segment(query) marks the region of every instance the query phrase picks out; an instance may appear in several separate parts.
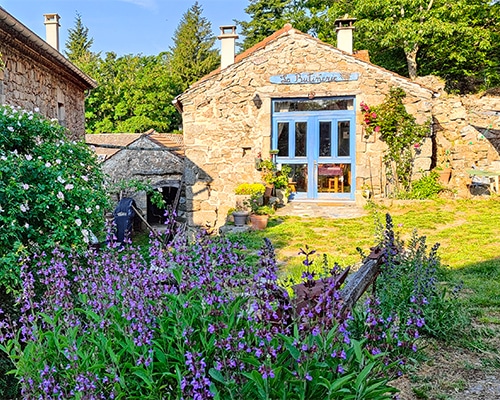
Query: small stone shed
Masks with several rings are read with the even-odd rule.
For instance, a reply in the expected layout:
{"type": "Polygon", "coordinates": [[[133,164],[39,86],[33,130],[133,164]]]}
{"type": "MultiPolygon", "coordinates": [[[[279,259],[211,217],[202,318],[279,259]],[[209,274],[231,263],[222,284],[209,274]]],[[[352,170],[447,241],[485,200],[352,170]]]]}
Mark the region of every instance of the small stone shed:
{"type": "Polygon", "coordinates": [[[221,27],[222,66],[189,87],[174,103],[182,114],[185,151],[186,210],[189,226],[219,226],[224,224],[228,210],[235,205],[234,188],[241,183],[261,181],[256,165],[260,159],[269,159],[273,150],[277,150],[276,163],[292,167],[291,183],[296,191],[293,199],[322,202],[327,201],[362,202],[362,187],[368,184],[376,194],[383,197],[387,182],[381,158],[387,145],[375,135],[366,138],[360,104],[377,105],[384,101],[392,86],[400,87],[406,92],[405,107],[421,123],[429,121],[429,136],[415,156],[414,172],[428,171],[446,160],[453,168],[453,177],[450,186],[465,194],[470,178],[465,171],[473,164],[485,166],[499,159],[498,130],[482,128],[500,123],[494,102],[486,101],[473,112],[469,109],[475,101],[447,95],[438,80],[432,78],[413,81],[370,63],[367,52],[352,52],[353,19],[337,20],[337,47],[325,43],[286,24],[282,29],[235,57],[234,44],[237,37],[235,27],[221,27]]]}
{"type": "Polygon", "coordinates": [[[59,14],[45,14],[45,22],[47,33],[47,41],[43,40],[0,6],[0,104],[7,104],[21,107],[29,111],[37,110],[48,119],[57,119],[60,124],[68,128],[72,139],[83,139],[85,132],[85,114],[84,103],[86,91],[96,88],[96,82],[80,70],[59,52],[59,14]]]}
{"type": "MultiPolygon", "coordinates": [[[[135,180],[145,183],[149,183],[154,189],[159,191],[168,205],[172,204],[178,192],[182,190],[182,182],[184,154],[182,135],[175,134],[157,133],[154,129],[142,134],[89,134],[85,136],[86,142],[95,152],[102,163],[102,168],[107,177],[108,184],[112,185],[135,180]]],[[[144,192],[137,193],[122,193],[126,196],[132,195],[147,221],[151,224],[162,223],[164,212],[151,203],[148,195],[144,192]]],[[[185,200],[183,195],[180,199],[180,210],[184,207],[185,200]]]]}

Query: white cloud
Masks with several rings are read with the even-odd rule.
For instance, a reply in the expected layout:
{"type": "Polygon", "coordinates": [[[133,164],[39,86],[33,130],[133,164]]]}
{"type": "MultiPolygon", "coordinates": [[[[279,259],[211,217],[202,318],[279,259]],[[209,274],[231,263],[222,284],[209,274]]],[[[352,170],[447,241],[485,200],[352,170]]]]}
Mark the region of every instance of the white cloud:
{"type": "Polygon", "coordinates": [[[155,0],[121,0],[121,1],[130,3],[144,8],[152,10],[157,9],[157,1],[155,0]]]}

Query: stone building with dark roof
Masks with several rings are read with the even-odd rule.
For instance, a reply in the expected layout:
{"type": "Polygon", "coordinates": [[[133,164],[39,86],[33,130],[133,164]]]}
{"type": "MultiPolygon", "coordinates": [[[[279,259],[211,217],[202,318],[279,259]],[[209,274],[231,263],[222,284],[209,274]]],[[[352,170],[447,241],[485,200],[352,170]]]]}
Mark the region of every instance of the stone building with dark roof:
{"type": "Polygon", "coordinates": [[[37,110],[48,119],[57,119],[60,124],[69,129],[72,139],[83,139],[85,131],[85,115],[84,102],[86,92],[96,87],[96,82],[80,70],[60,53],[58,40],[59,18],[58,14],[45,14],[45,22],[48,42],[42,39],[0,6],[0,103],[18,106],[29,111],[37,110]]]}

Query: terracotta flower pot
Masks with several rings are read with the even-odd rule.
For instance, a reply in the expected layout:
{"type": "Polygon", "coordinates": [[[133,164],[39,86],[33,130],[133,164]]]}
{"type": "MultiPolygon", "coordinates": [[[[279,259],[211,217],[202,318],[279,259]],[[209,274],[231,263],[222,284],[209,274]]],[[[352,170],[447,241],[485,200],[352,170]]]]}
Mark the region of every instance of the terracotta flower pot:
{"type": "Polygon", "coordinates": [[[266,228],[267,226],[269,215],[263,215],[251,214],[250,217],[251,225],[253,229],[258,230],[262,230],[266,228]]]}
{"type": "Polygon", "coordinates": [[[448,184],[450,180],[452,169],[450,168],[445,168],[440,171],[439,172],[439,182],[444,185],[448,184]]]}

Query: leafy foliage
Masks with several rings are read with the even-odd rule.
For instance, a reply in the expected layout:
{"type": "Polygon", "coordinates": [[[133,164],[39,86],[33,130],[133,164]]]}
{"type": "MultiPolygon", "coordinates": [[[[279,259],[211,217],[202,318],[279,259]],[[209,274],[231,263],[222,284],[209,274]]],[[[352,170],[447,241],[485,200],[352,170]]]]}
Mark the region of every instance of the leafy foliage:
{"type": "Polygon", "coordinates": [[[199,3],[195,2],[182,17],[180,22],[174,33],[173,42],[174,44],[167,55],[172,73],[180,79],[182,90],[186,89],[193,83],[216,68],[220,62],[218,50],[214,49],[215,38],[212,33],[211,24],[202,14],[203,10],[199,3]]]}
{"type": "Polygon", "coordinates": [[[245,8],[245,12],[251,17],[250,21],[237,21],[240,25],[242,29],[242,34],[245,38],[243,44],[243,51],[264,39],[283,27],[289,20],[289,16],[292,10],[293,0],[250,0],[249,5],[245,8]]]}
{"type": "Polygon", "coordinates": [[[430,199],[436,197],[444,188],[439,182],[439,175],[436,171],[432,171],[428,173],[424,173],[422,177],[417,180],[411,182],[411,191],[404,193],[400,193],[400,198],[407,199],[414,199],[419,200],[430,199]]]}
{"type": "Polygon", "coordinates": [[[377,106],[371,107],[361,102],[361,109],[364,114],[364,121],[366,128],[367,136],[379,132],[381,139],[389,146],[383,158],[388,176],[393,179],[394,183],[401,187],[395,187],[407,193],[411,187],[412,169],[415,152],[419,149],[420,143],[429,133],[430,128],[428,124],[417,125],[414,117],[406,111],[403,101],[406,94],[402,88],[392,87],[384,102],[377,106]]]}
{"type": "Polygon", "coordinates": [[[81,230],[88,229],[98,231],[102,228],[103,211],[107,203],[107,198],[102,187],[103,177],[97,165],[95,157],[85,144],[71,142],[66,139],[64,128],[50,121],[45,120],[38,114],[7,106],[0,106],[0,247],[2,251],[0,259],[0,284],[10,290],[14,289],[19,281],[19,258],[23,255],[47,250],[57,244],[66,247],[85,247],[81,230]]]}
{"type": "Polygon", "coordinates": [[[96,69],[96,75],[99,86],[90,93],[86,100],[86,107],[87,131],[92,133],[113,132],[144,132],[150,129],[154,129],[160,132],[171,131],[178,128],[180,118],[172,103],[173,98],[180,92],[180,84],[177,78],[170,73],[170,68],[163,56],[139,56],[127,55],[119,58],[113,53],[107,53],[105,59],[98,62],[96,69]]]}

